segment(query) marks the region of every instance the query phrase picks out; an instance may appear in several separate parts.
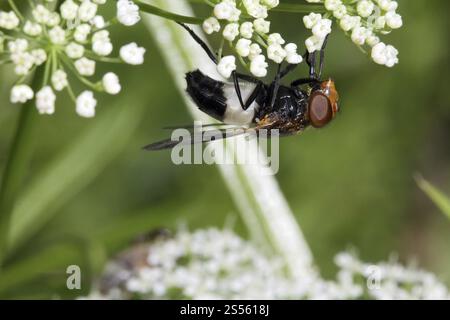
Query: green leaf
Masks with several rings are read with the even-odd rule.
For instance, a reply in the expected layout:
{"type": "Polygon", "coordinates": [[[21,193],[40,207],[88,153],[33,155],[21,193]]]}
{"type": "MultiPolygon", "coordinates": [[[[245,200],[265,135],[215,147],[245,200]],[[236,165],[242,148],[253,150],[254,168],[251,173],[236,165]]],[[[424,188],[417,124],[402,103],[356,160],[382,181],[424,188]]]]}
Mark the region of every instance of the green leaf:
{"type": "MultiPolygon", "coordinates": [[[[35,116],[37,112],[33,106],[34,101],[29,101],[20,107],[21,109],[14,135],[8,155],[6,165],[0,183],[0,266],[2,265],[8,245],[8,238],[10,234],[11,220],[15,204],[16,204],[17,196],[22,187],[24,177],[28,171],[28,167],[32,152],[33,142],[33,128],[37,119],[35,116]]],[[[33,77],[31,86],[35,92],[40,85],[44,71],[43,67],[39,67],[33,77]]]]}
{"type": "Polygon", "coordinates": [[[0,292],[5,292],[39,277],[53,273],[58,269],[64,277],[65,271],[70,261],[79,261],[83,259],[83,253],[79,250],[74,250],[73,244],[56,244],[28,258],[22,260],[14,264],[14,267],[5,267],[2,271],[0,279],[0,292]]]}
{"type": "Polygon", "coordinates": [[[278,6],[270,10],[272,10],[277,12],[296,13],[312,13],[310,12],[322,13],[327,11],[323,5],[306,4],[288,3],[280,3],[278,6]]]}
{"type": "Polygon", "coordinates": [[[447,196],[442,192],[427,181],[421,177],[417,177],[416,180],[419,186],[430,198],[439,209],[450,219],[450,198],[447,196]]]}
{"type": "MultiPolygon", "coordinates": [[[[158,208],[147,209],[137,212],[130,212],[98,229],[91,239],[73,238],[66,238],[57,244],[38,249],[31,255],[9,265],[5,266],[0,275],[0,295],[20,286],[28,284],[45,274],[54,274],[58,271],[63,272],[69,265],[75,261],[80,262],[80,267],[88,267],[88,270],[83,269],[83,274],[88,274],[88,277],[83,276],[83,282],[84,286],[89,285],[89,281],[100,272],[104,265],[106,256],[116,252],[138,235],[154,229],[160,224],[161,216],[163,216],[167,224],[176,220],[180,213],[173,208],[162,207],[158,208]]],[[[66,275],[63,273],[59,275],[62,282],[66,275]]]]}
{"type": "Polygon", "coordinates": [[[142,117],[143,108],[137,102],[133,103],[129,101],[131,95],[126,95],[114,105],[109,106],[110,110],[95,120],[95,124],[77,140],[73,142],[43,170],[35,175],[33,180],[28,184],[17,204],[11,220],[11,230],[9,236],[9,251],[13,250],[31,238],[48,222],[54,217],[67,201],[71,200],[79,192],[96,178],[115,157],[119,155],[131,138],[142,117]]]}

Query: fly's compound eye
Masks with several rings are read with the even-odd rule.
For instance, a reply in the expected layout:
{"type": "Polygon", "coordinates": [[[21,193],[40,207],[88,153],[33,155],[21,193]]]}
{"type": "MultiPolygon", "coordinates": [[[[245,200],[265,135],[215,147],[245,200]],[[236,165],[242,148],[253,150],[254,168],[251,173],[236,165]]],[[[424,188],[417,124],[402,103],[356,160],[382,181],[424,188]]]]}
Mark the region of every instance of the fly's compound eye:
{"type": "Polygon", "coordinates": [[[333,110],[330,102],[327,96],[320,92],[316,92],[311,95],[309,102],[309,118],[311,123],[313,127],[317,128],[321,128],[327,125],[333,118],[333,110]]]}

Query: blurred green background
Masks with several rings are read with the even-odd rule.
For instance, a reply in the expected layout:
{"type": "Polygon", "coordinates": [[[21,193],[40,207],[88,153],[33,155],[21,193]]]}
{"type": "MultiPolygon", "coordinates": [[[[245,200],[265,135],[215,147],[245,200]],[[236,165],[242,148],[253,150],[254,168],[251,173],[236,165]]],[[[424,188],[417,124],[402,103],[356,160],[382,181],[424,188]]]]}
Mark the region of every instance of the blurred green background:
{"type": "MultiPolygon", "coordinates": [[[[402,262],[417,261],[419,265],[434,272],[450,285],[450,222],[417,187],[414,176],[419,173],[450,196],[450,122],[448,14],[449,1],[400,1],[399,10],[403,17],[405,26],[384,39],[399,49],[401,62],[394,70],[377,66],[365,56],[339,31],[333,32],[327,52],[326,74],[336,80],[342,101],[342,114],[325,130],[310,130],[301,136],[283,139],[281,143],[279,182],[314,254],[315,260],[324,276],[334,277],[333,257],[338,251],[353,248],[367,261],[385,260],[395,252],[402,262]]],[[[213,226],[222,227],[228,218],[237,217],[235,230],[245,236],[246,232],[235,207],[216,168],[209,166],[174,166],[170,160],[170,152],[146,153],[139,149],[145,144],[164,137],[162,127],[191,121],[158,50],[145,27],[141,23],[130,36],[126,28],[115,28],[112,33],[115,43],[135,41],[148,48],[145,65],[137,67],[101,65],[98,74],[114,69],[121,77],[123,92],[116,98],[100,95],[96,119],[84,120],[75,115],[73,103],[64,94],[58,97],[56,114],[49,117],[34,115],[33,155],[26,181],[20,193],[15,214],[21,217],[14,220],[14,248],[0,275],[0,298],[71,298],[88,292],[91,278],[100,272],[106,259],[127,245],[136,235],[158,227],[176,228],[182,222],[192,229],[213,226]],[[65,268],[71,264],[80,265],[83,271],[82,291],[67,291],[65,268]]],[[[0,169],[3,170],[20,107],[9,103],[9,90],[14,79],[8,67],[1,67],[0,75],[0,169]]],[[[273,13],[273,27],[294,43],[302,43],[309,33],[302,26],[300,15],[273,13]]],[[[304,64],[294,76],[307,74],[304,64]]],[[[197,7],[200,16],[208,13],[197,7]]]]}

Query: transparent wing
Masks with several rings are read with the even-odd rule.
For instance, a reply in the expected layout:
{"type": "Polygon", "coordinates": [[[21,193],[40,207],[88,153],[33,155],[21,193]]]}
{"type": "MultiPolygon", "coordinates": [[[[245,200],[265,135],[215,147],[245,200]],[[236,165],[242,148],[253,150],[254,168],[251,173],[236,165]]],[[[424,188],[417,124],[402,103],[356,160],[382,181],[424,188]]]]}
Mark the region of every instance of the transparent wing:
{"type": "MultiPolygon", "coordinates": [[[[215,127],[221,129],[232,127],[237,127],[236,125],[226,124],[218,122],[217,123],[203,124],[202,123],[201,127],[206,128],[215,127]]],[[[189,129],[187,130],[194,129],[195,127],[195,125],[191,124],[187,125],[173,126],[167,126],[162,128],[166,130],[185,129],[189,129]]]]}
{"type": "MultiPolygon", "coordinates": [[[[190,145],[199,143],[203,143],[225,139],[241,135],[255,133],[257,128],[232,127],[225,125],[221,124],[222,127],[212,129],[208,130],[208,129],[200,131],[201,135],[193,135],[194,131],[192,130],[185,136],[183,136],[178,140],[167,139],[150,144],[144,147],[143,149],[149,151],[156,151],[161,150],[170,149],[180,144],[186,145],[190,145]]],[[[189,127],[186,129],[193,129],[193,127],[189,127]]]]}

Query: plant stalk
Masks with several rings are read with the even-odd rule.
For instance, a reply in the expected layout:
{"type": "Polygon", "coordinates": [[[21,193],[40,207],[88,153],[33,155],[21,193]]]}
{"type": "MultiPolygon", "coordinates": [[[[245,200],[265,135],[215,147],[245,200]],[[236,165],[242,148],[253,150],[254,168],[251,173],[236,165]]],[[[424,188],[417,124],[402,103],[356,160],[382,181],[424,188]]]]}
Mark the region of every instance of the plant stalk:
{"type": "MultiPolygon", "coordinates": [[[[142,1],[136,1],[141,11],[164,18],[174,21],[189,24],[201,24],[205,20],[196,17],[177,14],[161,9],[161,8],[142,1]]],[[[324,12],[326,12],[326,10],[323,6],[319,5],[304,4],[288,3],[280,3],[279,5],[271,10],[275,12],[296,13],[324,12]]],[[[206,4],[205,0],[190,0],[190,2],[195,3],[199,3],[206,4]]]]}
{"type": "Polygon", "coordinates": [[[427,195],[438,208],[450,219],[450,197],[446,196],[443,192],[434,186],[422,177],[417,175],[415,178],[418,185],[427,195]]]}
{"type": "MultiPolygon", "coordinates": [[[[297,13],[325,12],[327,11],[323,5],[317,4],[313,4],[305,3],[303,4],[282,2],[277,5],[279,6],[269,9],[274,12],[297,13]]],[[[211,6],[216,5],[210,1],[204,0],[189,0],[190,3],[199,4],[207,4],[211,6]]]]}
{"type": "MultiPolygon", "coordinates": [[[[255,241],[283,259],[290,273],[297,275],[311,270],[312,264],[312,255],[292,212],[285,199],[274,176],[261,174],[262,167],[237,165],[218,165],[225,182],[249,231],[250,235],[255,241]]],[[[209,60],[204,52],[190,37],[182,28],[170,21],[149,15],[144,17],[144,21],[160,49],[174,79],[177,88],[184,98],[187,106],[194,119],[206,123],[211,122],[211,118],[199,111],[185,93],[185,72],[199,68],[205,73],[216,78],[220,78],[213,63],[209,60]]],[[[183,14],[192,15],[192,11],[187,0],[153,0],[152,4],[169,11],[183,12],[183,14]]],[[[226,143],[225,152],[227,158],[233,159],[240,156],[239,149],[243,150],[246,138],[236,138],[238,149],[226,143]]],[[[224,149],[222,142],[218,141],[210,145],[219,156],[224,149]]],[[[253,157],[261,157],[261,151],[258,146],[254,145],[249,153],[253,157]]],[[[200,33],[200,28],[194,28],[195,32],[200,33]]]]}
{"type": "Polygon", "coordinates": [[[205,20],[191,16],[186,16],[170,12],[149,4],[141,1],[137,1],[137,5],[138,5],[141,11],[154,15],[174,21],[189,24],[200,24],[205,20]]]}
{"type": "Polygon", "coordinates": [[[296,13],[309,13],[313,12],[318,13],[325,12],[327,11],[323,5],[304,4],[288,3],[281,3],[276,7],[270,10],[275,12],[296,13]]]}

